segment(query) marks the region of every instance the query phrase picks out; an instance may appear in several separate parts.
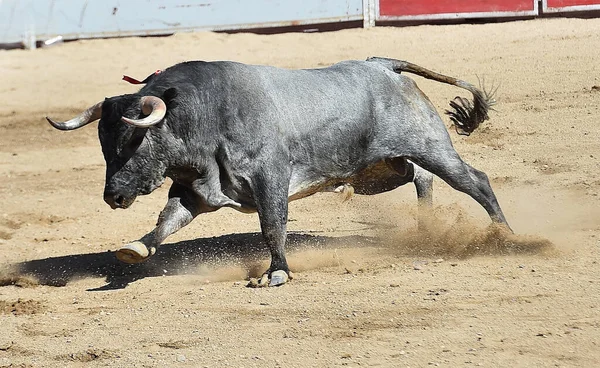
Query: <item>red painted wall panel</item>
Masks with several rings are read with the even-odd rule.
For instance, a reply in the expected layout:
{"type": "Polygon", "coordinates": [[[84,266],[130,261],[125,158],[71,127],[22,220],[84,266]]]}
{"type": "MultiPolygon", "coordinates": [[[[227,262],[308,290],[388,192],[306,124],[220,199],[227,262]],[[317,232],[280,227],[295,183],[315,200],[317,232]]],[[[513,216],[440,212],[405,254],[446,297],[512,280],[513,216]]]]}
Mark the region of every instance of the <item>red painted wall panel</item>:
{"type": "MultiPolygon", "coordinates": [[[[534,10],[534,0],[451,0],[447,1],[431,0],[379,0],[379,16],[412,16],[432,14],[472,13],[507,12],[517,12],[534,10]]],[[[558,1],[570,1],[568,0],[555,0],[558,1]]],[[[581,0],[584,1],[592,1],[590,0],[581,0]]]]}
{"type": "Polygon", "coordinates": [[[593,5],[598,5],[600,4],[600,0],[547,0],[546,2],[548,7],[563,7],[572,6],[593,5]]]}

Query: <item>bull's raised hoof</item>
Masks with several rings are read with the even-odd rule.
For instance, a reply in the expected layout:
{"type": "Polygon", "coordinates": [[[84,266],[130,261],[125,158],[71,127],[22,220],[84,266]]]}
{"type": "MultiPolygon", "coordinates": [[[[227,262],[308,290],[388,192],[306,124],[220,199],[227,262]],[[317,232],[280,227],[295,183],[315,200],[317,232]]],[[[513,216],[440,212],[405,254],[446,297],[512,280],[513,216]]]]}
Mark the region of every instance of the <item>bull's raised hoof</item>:
{"type": "Polygon", "coordinates": [[[270,278],[268,272],[262,275],[261,279],[251,278],[246,287],[256,288],[269,287],[280,286],[284,284],[293,279],[293,273],[282,270],[278,270],[270,273],[270,278]]]}
{"type": "Polygon", "coordinates": [[[132,264],[140,263],[146,260],[156,252],[156,248],[153,247],[149,250],[141,241],[136,241],[128,244],[116,251],[116,258],[125,263],[132,264]]]}

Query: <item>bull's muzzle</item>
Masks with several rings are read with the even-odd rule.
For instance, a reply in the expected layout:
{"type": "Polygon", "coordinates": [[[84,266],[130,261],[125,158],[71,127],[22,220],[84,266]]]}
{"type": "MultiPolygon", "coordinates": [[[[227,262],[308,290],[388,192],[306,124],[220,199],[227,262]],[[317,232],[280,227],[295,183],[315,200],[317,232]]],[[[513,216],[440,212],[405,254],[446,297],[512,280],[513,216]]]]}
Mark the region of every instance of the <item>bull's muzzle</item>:
{"type": "Polygon", "coordinates": [[[134,201],[136,197],[130,198],[118,193],[104,192],[104,201],[113,209],[121,208],[124,209],[129,207],[134,201]]]}

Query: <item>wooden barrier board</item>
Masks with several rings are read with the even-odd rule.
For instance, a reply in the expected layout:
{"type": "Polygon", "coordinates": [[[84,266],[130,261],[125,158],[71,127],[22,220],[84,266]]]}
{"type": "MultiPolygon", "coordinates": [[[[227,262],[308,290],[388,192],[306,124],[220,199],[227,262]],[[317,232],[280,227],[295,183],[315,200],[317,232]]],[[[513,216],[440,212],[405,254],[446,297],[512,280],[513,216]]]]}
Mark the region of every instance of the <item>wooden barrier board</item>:
{"type": "Polygon", "coordinates": [[[593,10],[600,10],[600,0],[543,0],[542,3],[543,8],[543,12],[549,13],[556,12],[588,11],[593,10]]]}
{"type": "Polygon", "coordinates": [[[446,1],[424,0],[380,0],[378,4],[378,13],[377,20],[407,20],[430,19],[450,19],[461,18],[521,16],[534,15],[538,15],[537,1],[533,0],[462,0],[446,1]]]}

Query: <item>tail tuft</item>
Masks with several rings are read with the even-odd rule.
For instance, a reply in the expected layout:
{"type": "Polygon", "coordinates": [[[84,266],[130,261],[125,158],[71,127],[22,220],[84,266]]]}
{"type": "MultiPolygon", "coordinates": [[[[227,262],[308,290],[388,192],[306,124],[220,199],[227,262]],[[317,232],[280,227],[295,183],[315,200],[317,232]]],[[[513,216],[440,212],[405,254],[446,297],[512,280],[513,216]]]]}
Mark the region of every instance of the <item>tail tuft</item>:
{"type": "Polygon", "coordinates": [[[495,89],[490,92],[486,91],[482,88],[483,92],[470,85],[464,87],[472,92],[474,98],[473,102],[465,98],[458,96],[449,102],[450,107],[454,110],[446,110],[445,112],[453,123],[458,134],[467,136],[477,129],[482,122],[489,119],[488,112],[495,103],[494,95],[495,89]]]}

